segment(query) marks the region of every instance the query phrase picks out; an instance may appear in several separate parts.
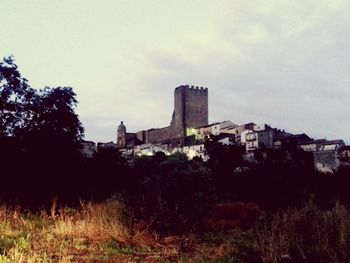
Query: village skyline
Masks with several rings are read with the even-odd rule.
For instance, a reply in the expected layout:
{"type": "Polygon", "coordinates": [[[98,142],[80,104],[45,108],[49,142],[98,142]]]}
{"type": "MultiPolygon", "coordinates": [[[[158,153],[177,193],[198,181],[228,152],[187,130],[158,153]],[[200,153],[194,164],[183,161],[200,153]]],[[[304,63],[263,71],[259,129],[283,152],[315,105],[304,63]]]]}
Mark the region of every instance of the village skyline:
{"type": "Polygon", "coordinates": [[[350,17],[347,12],[350,3],[342,0],[312,0],[295,3],[288,1],[221,1],[217,3],[210,1],[179,1],[171,3],[160,1],[139,1],[132,3],[124,1],[74,1],[27,2],[19,5],[7,0],[1,0],[0,31],[3,38],[0,50],[0,56],[5,57],[13,54],[20,71],[34,88],[42,88],[46,86],[72,86],[79,102],[77,110],[86,132],[86,140],[99,141],[115,141],[117,127],[122,119],[130,132],[168,126],[173,106],[173,88],[185,84],[208,87],[210,91],[209,98],[209,123],[227,120],[240,124],[251,122],[266,123],[293,133],[306,133],[312,138],[344,139],[346,143],[350,142],[347,99],[350,95],[349,58],[349,31],[350,17]]]}

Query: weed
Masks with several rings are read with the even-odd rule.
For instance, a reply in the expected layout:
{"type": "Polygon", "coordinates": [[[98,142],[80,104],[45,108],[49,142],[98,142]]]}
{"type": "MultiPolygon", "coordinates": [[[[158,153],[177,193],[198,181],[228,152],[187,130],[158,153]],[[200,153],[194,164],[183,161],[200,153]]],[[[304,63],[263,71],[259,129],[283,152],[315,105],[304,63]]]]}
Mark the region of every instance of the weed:
{"type": "Polygon", "coordinates": [[[120,245],[116,240],[109,240],[102,243],[102,248],[103,250],[106,254],[111,256],[116,255],[131,255],[135,252],[133,248],[126,246],[125,247],[121,246],[120,245]]]}
{"type": "Polygon", "coordinates": [[[13,238],[6,237],[2,236],[1,238],[0,236],[0,252],[1,254],[5,254],[7,252],[13,247],[15,246],[15,243],[13,238]]]}

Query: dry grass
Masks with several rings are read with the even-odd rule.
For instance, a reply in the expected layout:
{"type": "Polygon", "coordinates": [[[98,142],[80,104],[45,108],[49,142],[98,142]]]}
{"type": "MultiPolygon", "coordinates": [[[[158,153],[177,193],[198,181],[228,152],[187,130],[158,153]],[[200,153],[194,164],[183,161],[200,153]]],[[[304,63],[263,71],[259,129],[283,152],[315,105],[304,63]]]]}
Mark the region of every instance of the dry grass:
{"type": "Polygon", "coordinates": [[[276,214],[271,218],[265,218],[257,228],[256,234],[257,236],[257,243],[262,255],[263,262],[279,262],[283,255],[292,258],[293,262],[330,262],[334,263],[341,262],[349,262],[350,250],[350,211],[343,205],[338,202],[332,210],[322,210],[311,202],[300,209],[291,209],[276,214]]]}
{"type": "Polygon", "coordinates": [[[160,238],[147,228],[147,224],[140,222],[136,224],[125,213],[125,209],[122,204],[114,201],[108,201],[99,204],[83,203],[79,209],[62,208],[54,207],[48,215],[45,211],[38,214],[21,213],[19,209],[9,209],[5,206],[0,207],[0,263],[32,263],[40,262],[44,263],[89,262],[103,263],[112,262],[130,262],[164,263],[168,262],[187,263],[237,263],[280,262],[282,255],[289,255],[296,262],[349,262],[350,252],[350,213],[348,209],[339,203],[331,210],[323,210],[311,203],[300,209],[290,209],[276,214],[270,217],[265,217],[254,227],[245,231],[237,229],[233,231],[224,233],[209,233],[201,236],[195,235],[174,236],[160,238]]]}
{"type": "Polygon", "coordinates": [[[5,206],[0,207],[0,263],[9,262],[13,263],[26,262],[87,262],[97,260],[103,260],[98,262],[108,262],[109,258],[120,256],[127,258],[134,252],[130,247],[132,246],[135,251],[149,250],[157,243],[153,236],[147,231],[138,226],[126,226],[124,216],[124,208],[120,203],[113,201],[108,201],[100,204],[82,203],[80,209],[61,208],[57,212],[55,208],[51,209],[51,215],[41,211],[40,215],[27,213],[22,213],[17,209],[9,209],[5,206]]]}
{"type": "Polygon", "coordinates": [[[129,230],[122,224],[123,206],[117,202],[109,202],[101,204],[82,203],[82,209],[77,211],[66,208],[61,209],[59,215],[55,217],[54,223],[52,227],[51,232],[56,235],[61,236],[85,238],[102,240],[112,238],[121,242],[126,242],[129,240],[130,236],[129,230]]]}
{"type": "Polygon", "coordinates": [[[238,252],[231,247],[233,240],[221,240],[222,244],[215,244],[205,241],[200,241],[194,236],[176,236],[160,238],[147,228],[145,222],[130,223],[136,220],[130,219],[130,215],[125,216],[125,209],[122,204],[114,201],[107,201],[99,204],[87,203],[82,203],[80,209],[58,208],[55,203],[49,214],[45,212],[37,214],[21,213],[19,209],[9,209],[4,206],[0,208],[0,263],[22,263],[40,262],[44,263],[87,262],[105,263],[110,262],[146,262],[150,263],[181,262],[191,262],[195,263],[218,262],[228,263],[237,261],[232,261],[233,257],[226,257],[227,253],[238,252]]]}

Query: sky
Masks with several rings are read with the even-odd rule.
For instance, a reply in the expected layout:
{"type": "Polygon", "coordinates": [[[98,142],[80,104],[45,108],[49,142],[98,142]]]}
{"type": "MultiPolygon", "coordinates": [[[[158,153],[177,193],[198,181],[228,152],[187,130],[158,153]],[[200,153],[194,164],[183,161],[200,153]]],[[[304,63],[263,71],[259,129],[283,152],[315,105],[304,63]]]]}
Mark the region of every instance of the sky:
{"type": "Polygon", "coordinates": [[[173,93],[175,88],[183,84],[208,87],[209,93],[209,122],[229,120],[238,124],[251,122],[268,124],[292,133],[305,133],[314,138],[343,139],[350,144],[350,73],[350,1],[346,0],[190,0],[37,0],[0,0],[0,58],[13,55],[21,73],[34,88],[72,86],[79,102],[76,110],[85,129],[85,139],[102,142],[115,141],[117,127],[122,119],[129,132],[169,125],[174,105],[173,93]]]}

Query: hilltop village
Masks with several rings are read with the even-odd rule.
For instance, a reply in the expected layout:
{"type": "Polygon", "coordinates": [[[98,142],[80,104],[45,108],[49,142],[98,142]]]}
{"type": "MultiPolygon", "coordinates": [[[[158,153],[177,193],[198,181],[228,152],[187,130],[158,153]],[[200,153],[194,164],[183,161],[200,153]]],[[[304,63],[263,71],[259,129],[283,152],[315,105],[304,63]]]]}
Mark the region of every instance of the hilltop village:
{"type": "Polygon", "coordinates": [[[349,165],[350,147],[345,145],[343,140],[312,139],[306,134],[292,134],[280,129],[272,127],[267,124],[257,124],[252,122],[240,125],[227,120],[208,124],[208,88],[183,85],[176,88],[174,92],[174,109],[169,127],[144,130],[133,133],[129,133],[122,120],[118,127],[116,142],[102,143],[96,143],[89,141],[83,141],[82,153],[87,157],[92,157],[96,151],[106,148],[114,148],[119,150],[124,157],[132,159],[136,156],[152,156],[159,152],[169,155],[178,152],[186,154],[188,159],[199,158],[205,161],[209,160],[205,150],[205,140],[215,137],[218,142],[227,145],[238,145],[245,148],[245,160],[252,162],[258,162],[255,153],[259,152],[262,157],[272,150],[283,150],[285,159],[291,161],[298,158],[296,153],[305,152],[307,161],[313,162],[316,170],[327,173],[334,173],[343,165],[349,165]]]}

